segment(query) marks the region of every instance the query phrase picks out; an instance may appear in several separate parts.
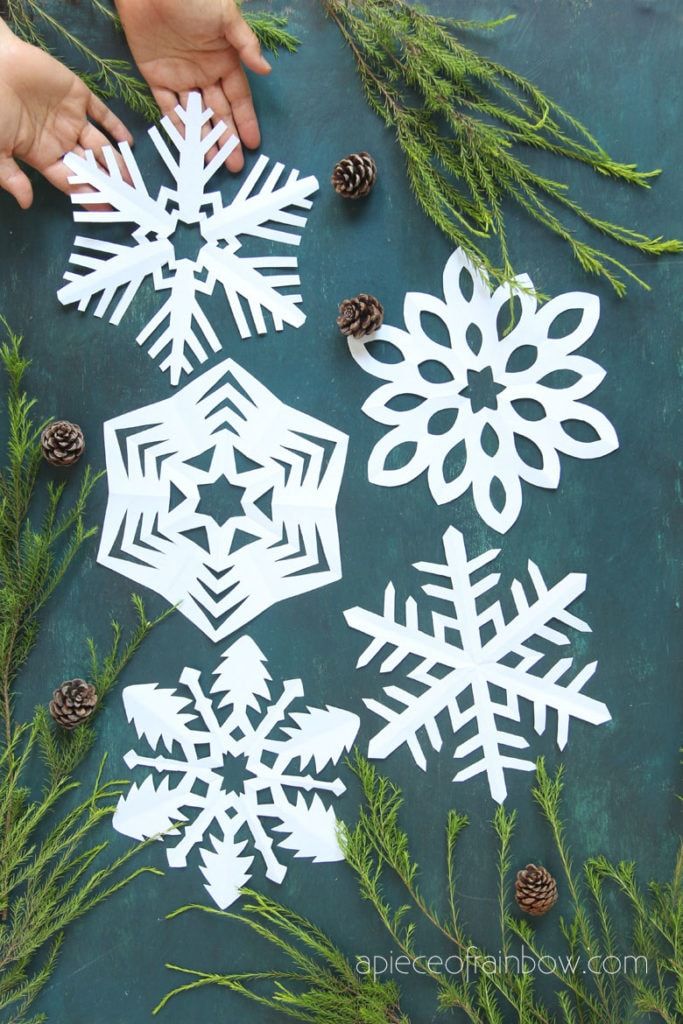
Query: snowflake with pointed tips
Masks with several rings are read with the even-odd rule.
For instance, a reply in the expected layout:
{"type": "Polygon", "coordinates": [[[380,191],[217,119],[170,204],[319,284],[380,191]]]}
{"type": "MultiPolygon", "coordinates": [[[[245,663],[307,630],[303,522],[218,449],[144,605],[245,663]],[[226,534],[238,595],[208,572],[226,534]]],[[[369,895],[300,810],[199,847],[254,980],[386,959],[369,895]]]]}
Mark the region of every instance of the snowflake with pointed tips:
{"type": "Polygon", "coordinates": [[[595,362],[573,353],[592,335],[599,318],[599,297],[577,292],[562,294],[539,307],[529,276],[517,277],[517,288],[499,287],[492,294],[485,278],[473,268],[460,248],[448,260],[443,274],[444,301],[426,294],[407,293],[404,308],[405,330],[387,325],[362,339],[348,339],[352,355],[364,370],[385,382],[364,402],[363,412],[389,429],[372,450],[368,466],[369,481],[386,487],[408,483],[426,471],[431,494],[438,505],[450,502],[472,488],[475,505],[483,521],[500,532],[506,532],[518,518],[522,504],[522,481],[553,490],[560,485],[560,453],[587,460],[606,455],[618,447],[617,435],[605,415],[581,401],[598,387],[606,373],[595,362]],[[560,337],[551,332],[554,322],[568,311],[580,312],[578,324],[560,337]],[[508,334],[499,327],[499,317],[513,301],[519,304],[519,316],[508,334]],[[447,345],[429,336],[426,315],[441,321],[448,335],[447,345]],[[395,347],[391,362],[383,358],[378,341],[395,347]],[[591,439],[575,437],[576,423],[591,439]]]}
{"type": "Polygon", "coordinates": [[[502,724],[520,722],[520,700],[533,706],[535,732],[544,733],[548,709],[557,712],[557,744],[562,750],[567,742],[570,717],[598,725],[611,719],[607,706],[581,693],[598,665],[591,663],[560,685],[572,667],[572,658],[557,659],[551,648],[571,643],[563,628],[590,631],[588,625],[567,610],[585,589],[586,576],[573,572],[548,589],[536,564],[528,562],[529,587],[513,580],[510,590],[515,612],[507,618],[499,601],[483,604],[482,599],[499,584],[500,574],[480,572],[500,554],[495,549],[469,560],[461,533],[451,526],[444,535],[445,564],[417,563],[415,568],[440,580],[421,587],[428,597],[448,606],[448,610],[432,610],[430,631],[420,625],[417,602],[411,597],[405,603],[404,622],[397,617],[393,584],[387,585],[382,615],[357,607],[344,612],[348,625],[373,639],[358,662],[358,669],[367,665],[385,648],[390,648],[379,668],[383,674],[399,668],[411,655],[420,661],[407,675],[410,686],[385,685],[386,702],[366,698],[365,705],[387,722],[370,742],[369,757],[384,759],[405,743],[420,769],[426,770],[424,739],[438,752],[443,745],[438,717],[447,712],[454,735],[467,728],[473,735],[455,748],[454,758],[470,760],[455,776],[454,781],[464,781],[485,772],[493,798],[501,803],[507,795],[505,770],[534,771],[534,762],[509,752],[528,748],[528,741],[502,724]]]}
{"type": "Polygon", "coordinates": [[[319,863],[343,859],[336,837],[337,822],[333,809],[324,802],[320,794],[341,795],[346,788],[339,778],[326,778],[326,769],[350,750],[360,725],[357,715],[335,707],[290,710],[304,692],[301,680],[284,681],[279,698],[271,701],[271,681],[264,656],[252,639],[244,636],[229,648],[215,673],[209,697],[203,693],[199,671],[185,667],[176,689],[151,684],[133,685],[124,689],[123,700],[127,716],[152,750],[151,756],[129,751],[124,760],[129,768],[147,767],[149,774],[120,798],[112,821],[116,830],[137,840],[158,836],[168,843],[167,857],[170,867],[185,867],[194,848],[198,846],[207,892],[222,910],[234,902],[252,874],[254,858],[247,850],[251,843],[264,862],[266,877],[280,884],[288,871],[273,846],[319,863]]]}
{"type": "Polygon", "coordinates": [[[131,411],[104,424],[109,495],[97,561],[165,597],[212,640],[221,641],[274,604],[339,580],[342,574],[335,507],[344,469],[348,437],[321,421],[285,404],[233,360],[224,360],[163,401],[131,411]]]}
{"type": "Polygon", "coordinates": [[[178,105],[176,112],[184,126],[184,137],[167,117],[161,122],[177,157],[155,126],[148,134],[175,182],[175,188],[162,187],[156,197],[150,195],[129,145],[123,141],[118,148],[128,175],[123,174],[112,148],[104,148],[105,170],[88,150],[83,157],[71,152],[63,159],[72,173],[70,184],[89,186],[92,191],[72,194],[73,203],[84,208],[74,213],[75,222],[135,224],[129,244],[77,235],[65,284],[58,293],[59,302],[84,310],[99,296],[93,314],[119,324],[145,278],[151,275],[156,289],[169,295],[136,339],[141,346],[151,342],[148,351],[175,385],[212,351],[220,351],[221,343],[198,299],[221,285],[241,338],[251,337],[250,318],[258,334],[266,334],[265,310],[270,314],[276,331],[288,324],[298,328],[305,322],[301,295],[291,291],[300,284],[295,255],[247,255],[242,249],[246,238],[296,247],[307,218],[297,211],[309,211],[319,182],[312,176],[301,178],[295,169],[285,176],[281,162],[268,171],[268,157],[260,156],[232,200],[225,206],[220,193],[206,188],[239,142],[233,134],[205,167],[205,156],[227,130],[221,121],[202,139],[202,133],[214,113],[208,108],[202,109],[200,93],[190,93],[186,109],[178,105]],[[200,246],[195,260],[177,256],[173,237],[180,225],[195,225],[200,246]]]}

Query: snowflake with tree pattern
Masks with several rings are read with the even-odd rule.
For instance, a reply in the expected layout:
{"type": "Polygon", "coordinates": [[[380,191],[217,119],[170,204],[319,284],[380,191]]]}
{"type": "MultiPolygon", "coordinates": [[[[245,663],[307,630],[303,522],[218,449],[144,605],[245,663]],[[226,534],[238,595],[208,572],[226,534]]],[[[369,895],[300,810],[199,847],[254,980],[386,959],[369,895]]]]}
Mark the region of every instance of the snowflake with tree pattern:
{"type": "Polygon", "coordinates": [[[454,781],[464,781],[485,772],[493,798],[501,803],[507,795],[505,770],[534,771],[535,762],[505,751],[526,750],[528,741],[497,721],[520,723],[520,700],[532,705],[536,733],[543,734],[548,710],[555,710],[557,742],[561,750],[567,742],[570,717],[598,725],[611,719],[606,705],[581,693],[598,665],[593,661],[560,685],[572,667],[572,658],[558,659],[553,648],[571,643],[563,628],[590,631],[588,625],[567,610],[585,590],[586,575],[571,572],[549,589],[535,563],[528,562],[529,588],[514,580],[509,588],[514,611],[506,616],[499,600],[484,604],[483,597],[499,585],[500,573],[481,572],[500,552],[494,549],[469,560],[461,533],[451,526],[443,537],[445,564],[416,563],[415,568],[440,580],[421,586],[426,596],[448,606],[448,610],[432,610],[430,631],[420,625],[417,601],[411,597],[405,601],[404,623],[397,618],[395,588],[387,585],[382,615],[357,607],[344,612],[348,625],[372,638],[357,667],[365,667],[387,647],[389,651],[380,664],[381,674],[399,669],[409,657],[418,662],[406,675],[411,687],[388,685],[383,688],[389,703],[367,698],[364,703],[387,723],[371,740],[368,753],[371,758],[385,758],[405,743],[418,766],[425,771],[427,766],[421,733],[436,752],[443,746],[438,717],[446,711],[454,735],[465,729],[470,735],[454,750],[454,758],[470,760],[455,776],[454,781]]]}
{"type": "Polygon", "coordinates": [[[145,278],[151,275],[156,289],[169,295],[136,339],[139,345],[150,343],[148,352],[170,376],[173,385],[207,359],[209,350],[220,351],[221,343],[198,299],[221,285],[241,338],[251,337],[250,318],[258,334],[268,331],[264,311],[269,313],[276,331],[288,324],[299,328],[304,322],[295,255],[249,255],[245,240],[297,247],[307,218],[299,212],[309,210],[319,182],[312,176],[301,178],[295,169],[286,175],[280,162],[267,171],[269,159],[261,155],[232,200],[225,206],[220,193],[206,188],[239,142],[233,134],[206,165],[206,155],[227,130],[221,121],[202,138],[213,114],[210,108],[202,109],[200,93],[189,93],[186,109],[179,105],[175,110],[184,126],[184,137],[166,116],[161,123],[178,157],[155,126],[149,130],[150,138],[174,180],[175,187],[162,186],[156,198],[150,195],[129,145],[123,141],[118,148],[127,173],[125,177],[111,147],[104,149],[105,169],[91,152],[66,154],[65,163],[73,173],[69,183],[93,190],[72,194],[73,204],[84,208],[74,213],[75,222],[134,225],[131,244],[77,235],[69,262],[75,269],[64,274],[66,283],[57,294],[62,305],[76,304],[82,312],[99,295],[93,314],[119,324],[145,278]],[[177,255],[174,239],[184,225],[195,226],[199,245],[195,259],[177,255]]]}
{"type": "Polygon", "coordinates": [[[248,851],[250,840],[264,862],[266,878],[281,884],[288,870],[274,850],[276,833],[278,848],[318,863],[343,860],[336,836],[337,821],[332,807],[326,806],[320,794],[341,795],[346,788],[339,778],[326,778],[325,769],[352,747],[359,727],[359,717],[337,707],[290,709],[304,693],[301,680],[285,680],[279,698],[271,701],[271,681],[264,656],[252,639],[244,636],[229,648],[215,674],[210,698],[203,693],[199,671],[185,667],[176,690],[149,684],[128,686],[122,695],[127,716],[154,752],[148,757],[131,751],[124,757],[128,768],[146,767],[151,771],[140,785],[135,784],[120,798],[112,823],[119,832],[138,840],[158,836],[168,842],[167,859],[172,868],[184,867],[193,848],[200,846],[201,870],[211,897],[222,910],[234,902],[251,876],[254,857],[248,851]]]}

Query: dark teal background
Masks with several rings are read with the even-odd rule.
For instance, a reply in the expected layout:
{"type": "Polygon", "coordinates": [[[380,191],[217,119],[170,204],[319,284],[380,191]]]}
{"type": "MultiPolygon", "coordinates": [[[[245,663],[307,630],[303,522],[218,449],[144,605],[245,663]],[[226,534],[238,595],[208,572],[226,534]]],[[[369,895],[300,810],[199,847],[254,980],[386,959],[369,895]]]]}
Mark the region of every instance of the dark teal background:
{"type": "MultiPolygon", "coordinates": [[[[629,262],[652,285],[650,293],[633,286],[624,302],[582,273],[562,245],[511,209],[507,218],[512,259],[547,295],[575,289],[599,292],[603,312],[594,336],[581,351],[607,368],[607,377],[592,401],[616,424],[621,450],[593,463],[565,459],[557,493],[526,487],[521,518],[503,539],[480,523],[469,494],[445,508],[433,505],[424,477],[399,490],[368,485],[366,461],[383,428],[361,415],[360,405],[376,382],[355,366],[333,324],[338,301],[364,290],[381,296],[389,323],[402,325],[402,299],[408,289],[440,294],[442,268],[452,248],[412,202],[398,147],[364,103],[350,55],[314,0],[288,7],[292,30],[303,39],[299,55],[281,57],[270,79],[253,82],[266,154],[320,178],[321,186],[299,251],[306,326],[245,342],[238,340],[218,293],[209,305],[225,346],[210,365],[229,354],[284,400],[350,434],[349,458],[338,508],[344,572],[342,582],[272,608],[247,629],[266,654],[275,680],[302,676],[310,703],[329,702],[362,712],[361,696],[380,694],[376,669],[354,670],[364,639],[344,626],[342,611],[356,604],[379,609],[384,585],[392,578],[403,597],[419,591],[413,561],[442,559],[441,535],[451,522],[464,532],[471,554],[499,545],[504,582],[524,577],[526,560],[533,557],[551,583],[570,571],[588,571],[588,590],[575,609],[594,629],[574,645],[579,665],[597,658],[600,666],[587,692],[609,704],[614,721],[597,729],[574,722],[565,754],[569,832],[577,860],[595,853],[638,859],[657,878],[670,871],[675,849],[681,705],[679,685],[680,623],[674,525],[680,500],[676,473],[683,260],[634,257],[629,262]],[[360,147],[373,151],[379,166],[379,182],[369,202],[353,205],[339,201],[327,184],[334,160],[360,147]]],[[[682,100],[677,84],[683,64],[683,4],[677,0],[542,0],[441,3],[432,9],[480,19],[515,12],[519,17],[492,36],[472,36],[471,43],[528,76],[588,124],[615,157],[665,170],[652,192],[629,190],[577,168],[547,162],[593,210],[646,231],[683,237],[680,172],[683,161],[682,100]]],[[[44,412],[82,423],[92,464],[103,466],[102,421],[170,394],[168,380],[133,339],[159,301],[147,283],[119,328],[59,305],[56,299],[74,233],[68,201],[39,182],[34,207],[25,214],[0,196],[0,310],[26,338],[26,352],[34,359],[28,381],[44,412]]],[[[56,975],[40,1002],[53,1024],[144,1024],[153,1005],[174,981],[163,962],[227,971],[262,967],[263,948],[236,926],[201,916],[166,923],[167,912],[205,896],[197,867],[138,882],[69,930],[56,975]]],[[[497,950],[490,818],[494,809],[484,777],[454,786],[451,738],[444,727],[444,748],[423,775],[403,750],[379,765],[406,789],[406,821],[425,869],[424,888],[436,898],[443,890],[442,823],[453,805],[472,816],[460,857],[461,888],[475,934],[497,950]]],[[[129,581],[96,565],[93,542],[46,615],[40,644],[20,682],[20,712],[47,700],[56,682],[87,671],[85,637],[106,643],[111,616],[128,618],[129,581]]],[[[389,952],[391,947],[344,866],[291,861],[284,885],[269,886],[257,865],[252,883],[316,918],[349,953],[389,952]]],[[[162,625],[126,672],[123,682],[152,681],[173,685],[186,664],[210,673],[228,643],[214,645],[178,613],[162,625]]],[[[530,798],[530,775],[510,772],[508,805],[520,811],[514,863],[537,860],[559,869],[530,798]]],[[[271,1015],[213,989],[172,1003],[162,1018],[168,1024],[222,1020],[270,1022],[271,1015]]],[[[114,691],[84,778],[106,750],[112,775],[126,773],[120,757],[136,740],[114,691]]],[[[112,52],[120,45],[84,5],[60,5],[60,14],[91,42],[112,52]]],[[[136,156],[150,185],[161,184],[164,172],[140,120],[126,117],[137,139],[136,156]]],[[[411,981],[406,1004],[418,1022],[433,1018],[430,991],[411,981]]],[[[550,728],[531,750],[558,761],[550,728]]],[[[103,481],[90,508],[93,522],[101,522],[107,494],[103,481]]],[[[349,777],[349,795],[339,804],[342,816],[353,817],[358,793],[349,777]]],[[[379,720],[365,712],[361,740],[364,748],[379,720]]],[[[139,860],[165,866],[161,843],[139,860]]],[[[538,928],[552,949],[554,921],[545,919],[538,928]]],[[[162,610],[162,599],[145,593],[150,609],[162,610]]],[[[125,849],[126,841],[112,833],[112,848],[125,849]]]]}

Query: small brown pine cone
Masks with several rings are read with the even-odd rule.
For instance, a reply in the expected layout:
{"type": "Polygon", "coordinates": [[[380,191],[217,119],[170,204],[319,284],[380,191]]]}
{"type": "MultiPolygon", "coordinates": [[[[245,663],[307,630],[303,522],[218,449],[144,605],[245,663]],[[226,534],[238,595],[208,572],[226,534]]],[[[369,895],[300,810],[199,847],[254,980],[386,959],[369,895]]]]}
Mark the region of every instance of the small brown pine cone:
{"type": "Polygon", "coordinates": [[[97,692],[94,686],[81,679],[74,679],[63,682],[54,692],[49,707],[49,711],[55,722],[65,729],[69,730],[73,729],[88,719],[94,710],[98,699],[97,692]]]}
{"type": "Polygon", "coordinates": [[[383,305],[373,296],[365,293],[361,293],[355,297],[343,300],[339,307],[339,314],[336,321],[342,334],[356,338],[361,338],[378,330],[382,325],[384,317],[383,305]]]}
{"type": "Polygon", "coordinates": [[[515,887],[515,897],[520,908],[525,912],[533,916],[540,916],[548,912],[557,901],[558,893],[556,881],[546,868],[529,863],[525,868],[517,873],[515,887]]]}
{"type": "Polygon", "coordinates": [[[72,465],[79,460],[85,449],[85,439],[80,426],[65,420],[58,420],[48,425],[41,434],[41,443],[43,456],[51,465],[59,467],[72,465]]]}
{"type": "Polygon", "coordinates": [[[364,151],[352,154],[340,160],[334,168],[331,180],[335,191],[344,198],[357,199],[367,196],[375,184],[377,173],[376,163],[370,154],[364,151]]]}

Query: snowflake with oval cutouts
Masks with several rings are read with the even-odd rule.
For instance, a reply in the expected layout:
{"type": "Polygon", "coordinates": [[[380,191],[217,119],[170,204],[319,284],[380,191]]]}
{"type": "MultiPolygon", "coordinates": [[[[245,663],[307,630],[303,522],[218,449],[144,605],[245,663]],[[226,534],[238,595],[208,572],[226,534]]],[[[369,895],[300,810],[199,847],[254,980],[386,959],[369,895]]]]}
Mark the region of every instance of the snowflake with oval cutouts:
{"type": "Polygon", "coordinates": [[[592,460],[618,448],[617,433],[604,415],[582,401],[598,387],[606,373],[597,363],[573,353],[591,337],[599,318],[599,297],[583,292],[565,293],[539,306],[530,277],[518,276],[515,287],[500,286],[492,293],[484,276],[474,269],[460,248],[448,260],[443,275],[444,300],[422,293],[407,293],[404,306],[405,329],[385,325],[372,335],[348,341],[353,357],[364,370],[385,382],[364,402],[363,412],[389,429],[372,450],[368,466],[369,481],[384,486],[404,485],[426,471],[431,494],[438,504],[450,503],[471,488],[478,513],[488,525],[503,533],[515,523],[522,507],[522,481],[545,488],[559,487],[561,454],[592,460]],[[579,311],[580,319],[574,328],[558,337],[550,333],[553,323],[566,311],[579,311]],[[437,317],[447,329],[447,345],[429,335],[427,315],[437,317]],[[507,334],[498,324],[513,300],[520,314],[507,334]],[[580,439],[566,427],[575,422],[592,437],[580,439]]]}
{"type": "Polygon", "coordinates": [[[106,168],[100,165],[92,152],[67,154],[63,160],[72,173],[69,183],[90,188],[72,195],[75,222],[132,224],[131,244],[77,235],[70,261],[73,269],[64,274],[67,283],[57,292],[60,302],[84,310],[99,296],[93,314],[119,324],[146,276],[151,276],[156,290],[169,295],[137,337],[152,358],[162,357],[161,370],[168,371],[173,385],[207,359],[208,350],[220,351],[221,342],[198,300],[221,286],[242,339],[251,336],[250,319],[259,335],[268,331],[264,311],[269,313],[276,330],[304,324],[295,255],[251,254],[251,250],[269,243],[297,247],[313,195],[319,187],[315,176],[301,177],[296,169],[285,175],[283,164],[277,163],[268,171],[269,158],[261,155],[233,198],[225,206],[220,192],[206,189],[240,141],[233,134],[205,166],[205,158],[227,129],[220,121],[203,137],[213,115],[211,108],[202,108],[200,93],[190,93],[186,107],[178,106],[175,112],[184,126],[184,136],[166,116],[161,122],[171,146],[154,126],[148,134],[176,184],[162,187],[155,198],[150,194],[128,143],[118,145],[124,173],[111,146],[103,149],[106,168]],[[195,259],[177,256],[176,236],[186,225],[196,231],[197,250],[195,259]]]}
{"type": "Polygon", "coordinates": [[[291,709],[304,693],[301,680],[286,680],[276,701],[271,699],[271,681],[264,656],[252,639],[244,636],[227,649],[208,697],[203,691],[199,671],[185,667],[176,688],[159,687],[156,683],[128,686],[122,695],[127,716],[152,750],[150,755],[129,751],[123,760],[130,769],[142,767],[150,770],[140,785],[134,783],[119,800],[112,822],[116,830],[137,840],[158,836],[168,842],[167,861],[172,868],[184,867],[195,847],[200,847],[201,869],[209,895],[222,910],[235,901],[252,874],[254,858],[247,848],[253,846],[264,862],[266,877],[280,884],[288,871],[273,846],[319,863],[344,859],[337,841],[337,818],[320,794],[337,797],[346,790],[342,781],[325,771],[352,747],[359,727],[357,715],[336,707],[291,709]]]}

